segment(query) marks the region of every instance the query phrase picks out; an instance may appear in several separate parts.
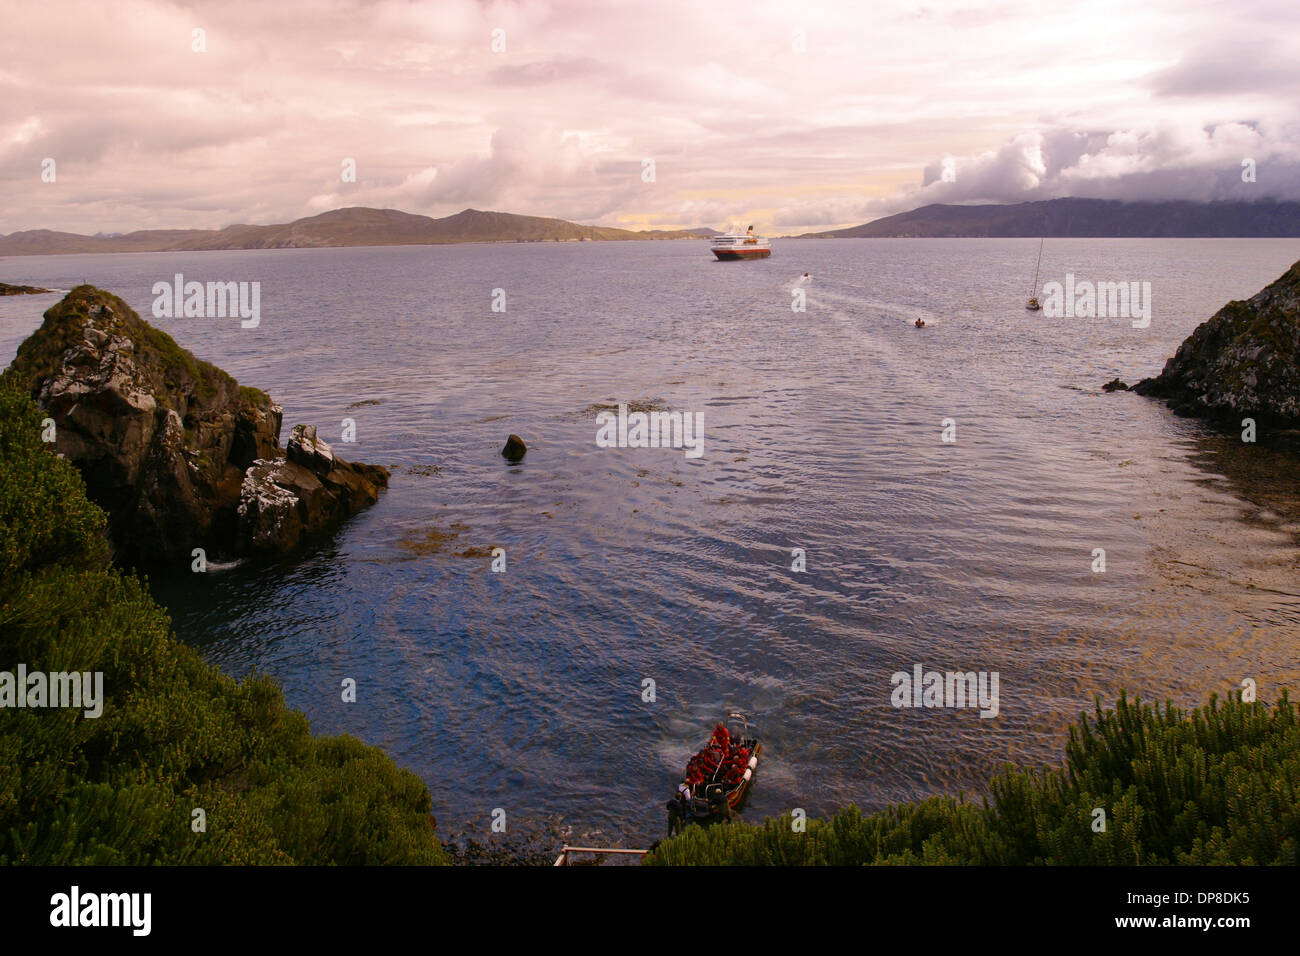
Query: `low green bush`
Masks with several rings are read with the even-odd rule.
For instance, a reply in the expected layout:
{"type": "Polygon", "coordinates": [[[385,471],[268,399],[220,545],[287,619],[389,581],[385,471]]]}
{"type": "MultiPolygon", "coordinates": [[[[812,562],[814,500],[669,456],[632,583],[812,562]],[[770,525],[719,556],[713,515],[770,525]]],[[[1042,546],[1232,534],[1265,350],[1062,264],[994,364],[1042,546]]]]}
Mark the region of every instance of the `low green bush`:
{"type": "Polygon", "coordinates": [[[788,814],[753,827],[744,823],[691,828],[658,846],[644,861],[648,865],[851,865],[874,864],[1019,865],[1296,864],[1300,832],[1300,723],[1285,691],[1274,706],[1242,702],[1238,695],[1221,704],[1217,697],[1189,713],[1171,705],[1155,706],[1121,696],[1113,710],[1103,710],[1099,700],[1092,721],[1085,715],[1071,728],[1063,768],[1039,771],[1006,770],[992,780],[989,796],[976,803],[945,797],[892,806],[868,816],[851,806],[827,820],[807,819],[805,832],[795,832],[788,814]],[[1105,829],[1094,829],[1097,808],[1105,811],[1105,829]]]}
{"type": "Polygon", "coordinates": [[[103,715],[92,718],[70,708],[0,708],[0,864],[438,864],[447,862],[432,825],[428,790],[415,774],[398,768],[385,754],[350,737],[314,738],[302,713],[287,708],[278,685],[265,677],[236,681],[221,674],[173,636],[169,619],[139,581],[109,564],[103,513],[87,499],[79,473],[41,441],[41,414],[15,381],[0,378],[0,670],[103,672],[103,715]],[[206,812],[206,832],[191,827],[195,807],[206,812]]]}

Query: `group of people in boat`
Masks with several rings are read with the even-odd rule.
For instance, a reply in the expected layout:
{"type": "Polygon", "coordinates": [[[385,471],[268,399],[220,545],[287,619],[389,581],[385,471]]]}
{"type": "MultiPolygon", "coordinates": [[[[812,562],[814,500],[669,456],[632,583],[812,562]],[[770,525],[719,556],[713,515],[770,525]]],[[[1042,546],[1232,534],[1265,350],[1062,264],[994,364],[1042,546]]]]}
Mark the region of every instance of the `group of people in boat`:
{"type": "Polygon", "coordinates": [[[732,787],[740,782],[748,765],[751,754],[749,747],[732,746],[730,733],[724,724],[718,723],[706,748],[692,757],[687,766],[685,780],[687,786],[693,788],[704,782],[719,782],[732,787]]]}

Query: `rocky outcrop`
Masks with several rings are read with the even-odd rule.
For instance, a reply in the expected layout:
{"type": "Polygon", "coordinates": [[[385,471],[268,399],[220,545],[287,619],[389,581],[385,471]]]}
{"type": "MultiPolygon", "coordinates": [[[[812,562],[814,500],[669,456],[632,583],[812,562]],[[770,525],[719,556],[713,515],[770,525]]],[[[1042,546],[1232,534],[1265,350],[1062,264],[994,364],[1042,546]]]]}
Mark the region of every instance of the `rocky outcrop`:
{"type": "Polygon", "coordinates": [[[386,469],[343,462],[308,428],[295,429],[288,451],[278,445],[283,411],[263,391],[241,386],[227,373],[180,348],[171,337],[140,319],[120,298],[83,284],[45,313],[45,323],[22,344],[5,377],[15,379],[53,419],[55,451],[71,460],[84,475],[90,497],[109,514],[109,531],[118,560],[132,564],[190,564],[193,548],[203,548],[209,557],[288,549],[375,500],[389,478],[386,469]]]}
{"type": "Polygon", "coordinates": [[[1287,273],[1248,300],[1228,303],[1186,339],[1158,376],[1133,385],[1132,392],[1164,399],[1178,414],[1196,415],[1239,424],[1242,417],[1289,426],[1300,424],[1300,262],[1295,263],[1287,273]]]}
{"type": "Polygon", "coordinates": [[[389,474],[383,467],[347,462],[334,456],[331,447],[318,437],[314,426],[296,425],[292,431],[284,456],[271,460],[258,459],[244,474],[237,510],[241,552],[282,552],[296,547],[304,537],[320,527],[330,526],[374,501],[378,488],[386,486],[389,474]]]}
{"type": "Polygon", "coordinates": [[[35,294],[47,294],[52,291],[38,287],[23,285],[13,285],[0,282],[0,296],[35,294]]]}

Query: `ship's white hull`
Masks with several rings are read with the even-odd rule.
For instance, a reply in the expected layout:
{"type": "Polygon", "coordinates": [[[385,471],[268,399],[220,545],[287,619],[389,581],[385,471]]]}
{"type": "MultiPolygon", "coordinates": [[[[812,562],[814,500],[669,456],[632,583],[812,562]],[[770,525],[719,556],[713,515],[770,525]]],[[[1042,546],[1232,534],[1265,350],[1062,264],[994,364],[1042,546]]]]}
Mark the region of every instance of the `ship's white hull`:
{"type": "Polygon", "coordinates": [[[749,234],[730,234],[715,237],[711,245],[711,251],[720,260],[760,259],[769,257],[771,253],[769,240],[749,234]]]}

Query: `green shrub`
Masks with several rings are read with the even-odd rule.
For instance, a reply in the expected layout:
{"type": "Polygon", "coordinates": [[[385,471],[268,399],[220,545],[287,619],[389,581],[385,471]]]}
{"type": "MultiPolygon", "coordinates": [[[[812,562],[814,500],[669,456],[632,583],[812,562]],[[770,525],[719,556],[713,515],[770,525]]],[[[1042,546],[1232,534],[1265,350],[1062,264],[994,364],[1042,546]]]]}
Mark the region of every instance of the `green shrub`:
{"type": "Polygon", "coordinates": [[[93,719],[72,708],[0,709],[0,864],[371,864],[431,864],[447,862],[432,827],[428,790],[412,772],[400,769],[383,753],[350,737],[314,738],[303,715],[286,707],[279,686],[265,677],[234,682],[173,637],[169,619],[140,582],[108,565],[104,515],[88,501],[78,472],[41,442],[41,414],[12,381],[0,381],[0,670],[13,672],[20,661],[32,671],[103,671],[103,715],[93,719]],[[191,831],[193,809],[206,810],[206,833],[191,831]]]}
{"type": "Polygon", "coordinates": [[[1171,705],[1156,707],[1121,696],[1113,710],[1104,711],[1099,700],[1093,721],[1085,716],[1071,729],[1063,768],[1038,772],[1008,769],[991,781],[990,796],[976,804],[947,797],[891,806],[868,817],[852,806],[827,820],[807,820],[806,832],[793,832],[789,816],[766,820],[758,827],[739,824],[695,827],[661,844],[645,860],[646,865],[849,865],[874,864],[1021,865],[1296,864],[1300,836],[1300,722],[1285,691],[1274,707],[1233,698],[1223,705],[1213,696],[1207,705],[1186,713],[1171,705]],[[1095,809],[1105,810],[1105,830],[1093,831],[1095,809]]]}

